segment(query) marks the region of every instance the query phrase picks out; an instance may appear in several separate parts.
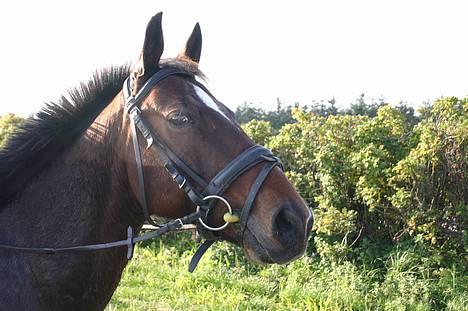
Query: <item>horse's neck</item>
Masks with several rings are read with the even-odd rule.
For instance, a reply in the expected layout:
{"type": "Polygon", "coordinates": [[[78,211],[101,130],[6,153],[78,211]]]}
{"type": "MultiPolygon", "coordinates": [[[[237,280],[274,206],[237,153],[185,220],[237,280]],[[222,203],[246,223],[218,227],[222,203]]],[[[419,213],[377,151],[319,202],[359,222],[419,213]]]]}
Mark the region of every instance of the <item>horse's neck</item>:
{"type": "Polygon", "coordinates": [[[116,150],[115,139],[119,135],[111,132],[113,122],[107,122],[99,117],[88,130],[66,151],[55,158],[50,165],[31,181],[25,188],[18,199],[4,209],[0,222],[16,224],[9,229],[17,235],[22,232],[43,244],[63,244],[65,239],[71,242],[90,242],[105,236],[119,234],[119,230],[107,230],[121,226],[123,233],[132,220],[131,207],[135,205],[132,197],[128,195],[128,185],[124,160],[116,150]],[[41,240],[41,236],[45,236],[48,240],[41,240]]]}
{"type": "MultiPolygon", "coordinates": [[[[18,199],[2,212],[0,219],[0,242],[31,247],[53,247],[81,245],[107,242],[126,238],[126,228],[130,225],[138,227],[141,221],[136,215],[134,199],[128,193],[125,165],[113,148],[112,134],[105,127],[110,125],[98,118],[84,135],[67,151],[56,158],[51,165],[32,181],[24,190],[18,199]]],[[[68,304],[64,297],[70,297],[69,304],[75,307],[77,303],[105,304],[118,283],[122,271],[126,263],[126,250],[121,248],[76,255],[27,255],[26,260],[33,287],[42,289],[38,294],[46,304],[62,303],[57,308],[61,309],[68,304]]]]}

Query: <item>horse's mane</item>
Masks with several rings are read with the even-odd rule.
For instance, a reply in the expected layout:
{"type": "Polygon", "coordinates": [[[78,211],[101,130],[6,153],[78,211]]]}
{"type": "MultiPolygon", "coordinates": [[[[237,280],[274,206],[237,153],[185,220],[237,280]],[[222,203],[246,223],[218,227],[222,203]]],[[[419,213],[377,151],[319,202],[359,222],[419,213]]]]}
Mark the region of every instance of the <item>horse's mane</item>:
{"type": "MultiPolygon", "coordinates": [[[[68,91],[68,96],[62,96],[56,103],[50,102],[35,115],[27,119],[10,138],[5,148],[0,151],[0,209],[12,201],[32,178],[42,171],[55,158],[70,146],[92,123],[96,118],[118,93],[122,88],[124,80],[131,74],[131,65],[109,67],[100,71],[96,71],[89,81],[81,84],[77,87],[68,91]]],[[[203,78],[203,74],[193,62],[181,59],[167,59],[160,62],[161,67],[174,67],[189,74],[203,78]]]]}
{"type": "MultiPolygon", "coordinates": [[[[11,136],[4,148],[0,150],[0,209],[10,203],[33,178],[44,169],[60,154],[73,144],[120,91],[124,81],[131,72],[131,66],[127,64],[122,66],[115,66],[95,72],[90,80],[68,91],[68,96],[62,96],[56,103],[52,102],[48,103],[38,113],[24,121],[15,134],[11,136]]],[[[199,77],[204,78],[203,74],[194,63],[181,59],[167,59],[160,62],[161,67],[173,67],[199,77]]]]}
{"type": "Polygon", "coordinates": [[[108,105],[121,89],[124,81],[130,73],[130,65],[114,67],[95,72],[90,80],[68,91],[68,96],[62,96],[56,103],[52,102],[47,103],[38,113],[24,121],[15,134],[11,136],[5,148],[0,151],[0,208],[11,202],[25,185],[29,181],[40,172],[55,158],[76,140],[90,125],[104,108],[108,105]]]}

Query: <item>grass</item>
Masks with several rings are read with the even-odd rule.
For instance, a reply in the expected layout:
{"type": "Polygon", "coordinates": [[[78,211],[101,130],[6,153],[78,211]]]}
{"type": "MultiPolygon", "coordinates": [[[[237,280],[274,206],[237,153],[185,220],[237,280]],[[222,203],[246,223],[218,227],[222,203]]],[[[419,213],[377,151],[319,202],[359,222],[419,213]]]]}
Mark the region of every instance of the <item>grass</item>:
{"type": "Polygon", "coordinates": [[[225,243],[219,243],[205,255],[196,271],[192,274],[187,271],[189,261],[196,248],[195,243],[187,235],[177,236],[171,235],[162,240],[138,247],[134,257],[127,267],[119,286],[106,310],[110,311],[119,310],[442,310],[468,310],[467,277],[454,270],[443,270],[436,279],[420,266],[416,265],[413,257],[408,252],[397,252],[384,261],[384,267],[380,269],[366,269],[346,261],[339,263],[324,263],[313,257],[306,256],[288,265],[280,266],[257,267],[246,262],[238,249],[225,243]]]}

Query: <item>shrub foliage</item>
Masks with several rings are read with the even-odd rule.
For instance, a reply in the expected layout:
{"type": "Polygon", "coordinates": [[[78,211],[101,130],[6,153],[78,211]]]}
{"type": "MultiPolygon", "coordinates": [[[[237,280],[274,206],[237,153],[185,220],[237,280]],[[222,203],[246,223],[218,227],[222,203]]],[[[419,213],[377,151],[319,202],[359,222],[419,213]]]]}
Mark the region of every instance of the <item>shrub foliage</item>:
{"type": "Polygon", "coordinates": [[[294,123],[284,125],[276,135],[270,135],[273,131],[266,121],[252,121],[243,125],[247,132],[260,143],[264,143],[283,159],[288,175],[315,213],[314,242],[316,252],[325,260],[355,259],[372,261],[383,256],[397,246],[419,244],[425,247],[427,252],[434,255],[434,264],[440,267],[454,265],[466,266],[467,235],[468,173],[467,143],[468,137],[468,99],[452,98],[439,99],[422,113],[424,117],[416,126],[400,109],[385,105],[380,106],[374,117],[345,114],[324,116],[298,109],[292,112],[294,123]]]}
{"type": "Polygon", "coordinates": [[[23,121],[23,119],[11,113],[5,115],[0,117],[0,148],[1,148],[5,145],[8,138],[8,137],[16,131],[18,127],[23,121]]]}

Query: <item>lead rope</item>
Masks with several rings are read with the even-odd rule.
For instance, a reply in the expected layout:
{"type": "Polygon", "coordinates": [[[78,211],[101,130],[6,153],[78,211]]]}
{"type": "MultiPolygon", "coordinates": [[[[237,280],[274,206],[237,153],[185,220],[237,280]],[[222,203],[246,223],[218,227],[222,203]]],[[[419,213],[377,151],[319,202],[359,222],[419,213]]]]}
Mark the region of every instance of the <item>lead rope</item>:
{"type": "Polygon", "coordinates": [[[130,225],[127,229],[127,239],[111,242],[68,247],[62,247],[56,248],[46,247],[42,248],[36,247],[25,247],[0,244],[0,249],[2,249],[32,253],[49,254],[72,253],[78,253],[88,251],[93,251],[125,246],[127,246],[127,259],[129,260],[133,257],[134,245],[137,243],[156,238],[171,231],[177,230],[183,227],[183,225],[191,223],[198,219],[202,214],[199,212],[195,212],[186,216],[171,221],[161,226],[156,230],[152,232],[144,234],[140,236],[134,237],[134,231],[130,225]]]}

